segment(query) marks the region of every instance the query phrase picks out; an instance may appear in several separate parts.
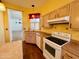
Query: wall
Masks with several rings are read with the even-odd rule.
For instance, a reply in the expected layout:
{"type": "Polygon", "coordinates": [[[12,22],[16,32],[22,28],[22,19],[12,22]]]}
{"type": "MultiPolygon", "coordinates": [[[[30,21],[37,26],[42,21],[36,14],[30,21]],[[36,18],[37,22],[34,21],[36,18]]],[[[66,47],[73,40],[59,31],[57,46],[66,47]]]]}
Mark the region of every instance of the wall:
{"type": "Polygon", "coordinates": [[[3,19],[3,12],[0,11],[0,45],[3,44],[4,44],[4,30],[3,19]]]}
{"type": "Polygon", "coordinates": [[[79,41],[79,31],[71,29],[69,29],[69,25],[67,24],[65,25],[55,25],[50,28],[42,28],[41,31],[48,33],[59,32],[63,32],[70,33],[72,37],[73,40],[75,40],[79,41]]]}
{"type": "Polygon", "coordinates": [[[75,40],[79,41],[79,31],[73,30],[71,28],[70,32],[72,35],[72,39],[75,40]]]}
{"type": "Polygon", "coordinates": [[[40,12],[42,15],[46,15],[45,14],[50,12],[63,6],[73,1],[74,0],[47,0],[47,4],[46,2],[42,7],[38,8],[36,8],[36,12],[40,12]]]}

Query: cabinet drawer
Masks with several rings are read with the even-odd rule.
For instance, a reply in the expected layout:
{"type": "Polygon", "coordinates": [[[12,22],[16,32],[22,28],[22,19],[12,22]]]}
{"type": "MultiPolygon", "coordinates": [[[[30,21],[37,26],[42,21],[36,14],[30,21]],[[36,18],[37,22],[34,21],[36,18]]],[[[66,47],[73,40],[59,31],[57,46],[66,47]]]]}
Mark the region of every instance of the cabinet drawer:
{"type": "Polygon", "coordinates": [[[79,59],[79,57],[69,52],[64,50],[64,54],[63,59],[79,59]]]}
{"type": "Polygon", "coordinates": [[[36,44],[41,50],[41,36],[37,35],[36,36],[36,44]]]}

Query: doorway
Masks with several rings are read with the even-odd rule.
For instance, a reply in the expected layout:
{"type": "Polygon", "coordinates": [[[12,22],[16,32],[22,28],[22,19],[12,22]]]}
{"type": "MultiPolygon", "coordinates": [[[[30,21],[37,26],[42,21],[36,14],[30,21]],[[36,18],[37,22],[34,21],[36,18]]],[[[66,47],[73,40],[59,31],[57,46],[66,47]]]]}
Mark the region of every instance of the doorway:
{"type": "Polygon", "coordinates": [[[20,11],[15,10],[11,9],[9,9],[7,10],[8,14],[9,26],[10,39],[10,41],[22,40],[23,39],[23,35],[22,22],[22,12],[20,11]]]}

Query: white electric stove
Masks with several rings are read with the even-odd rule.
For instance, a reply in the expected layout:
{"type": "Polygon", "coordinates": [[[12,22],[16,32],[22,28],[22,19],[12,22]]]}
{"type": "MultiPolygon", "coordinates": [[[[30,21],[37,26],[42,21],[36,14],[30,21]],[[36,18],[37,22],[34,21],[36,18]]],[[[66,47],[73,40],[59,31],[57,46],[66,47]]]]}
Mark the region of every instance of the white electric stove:
{"type": "Polygon", "coordinates": [[[46,59],[62,59],[61,55],[62,49],[62,47],[66,44],[70,42],[71,36],[69,33],[59,32],[54,32],[51,36],[45,37],[43,41],[44,42],[43,45],[43,55],[44,55],[46,59]]]}

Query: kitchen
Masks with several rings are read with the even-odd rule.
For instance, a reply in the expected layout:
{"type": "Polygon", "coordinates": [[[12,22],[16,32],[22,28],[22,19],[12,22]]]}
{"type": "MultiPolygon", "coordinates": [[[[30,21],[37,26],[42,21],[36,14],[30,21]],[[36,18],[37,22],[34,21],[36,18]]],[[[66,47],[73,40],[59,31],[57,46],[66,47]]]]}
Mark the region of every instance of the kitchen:
{"type": "MultiPolygon", "coordinates": [[[[36,44],[40,49],[43,53],[43,51],[44,45],[43,47],[44,41],[43,42],[44,38],[54,34],[56,32],[58,32],[60,36],[62,33],[63,32],[68,34],[65,35],[70,34],[70,36],[68,37],[72,37],[68,39],[71,39],[67,42],[71,42],[69,43],[62,47],[62,48],[64,52],[62,52],[62,59],[79,59],[79,57],[78,53],[79,55],[78,48],[79,50],[78,46],[79,42],[78,44],[79,39],[78,41],[79,36],[79,32],[78,29],[79,31],[78,21],[79,23],[78,18],[78,14],[79,10],[78,12],[79,1],[77,0],[73,1],[75,0],[66,0],[62,1],[64,0],[58,1],[59,0],[54,1],[51,0],[47,1],[49,3],[45,3],[44,6],[39,7],[39,8],[35,6],[33,9],[35,10],[32,10],[31,8],[31,10],[27,8],[19,7],[15,5],[14,5],[9,2],[6,3],[6,1],[4,2],[6,6],[6,8],[9,8],[17,10],[23,11],[23,18],[22,22],[23,20],[23,24],[24,38],[25,38],[24,41],[28,43],[36,44]],[[38,30],[30,31],[30,23],[29,19],[30,20],[28,16],[29,14],[33,14],[31,13],[40,13],[40,22],[41,20],[40,24],[40,28],[42,29],[38,30]],[[55,23],[50,23],[51,20],[64,19],[65,19],[66,16],[69,16],[69,20],[68,21],[70,22],[62,23],[64,22],[57,23],[59,22],[55,23]],[[31,37],[31,40],[26,40],[29,39],[30,39],[31,37]]],[[[9,35],[6,35],[10,33],[9,32],[8,30],[7,32],[8,24],[7,12],[2,13],[4,14],[4,29],[7,29],[5,30],[4,30],[5,38],[5,42],[10,42],[10,40],[9,35]]],[[[51,59],[56,59],[57,58],[53,58],[51,59]]],[[[49,52],[48,54],[50,55],[49,52]]],[[[48,58],[50,59],[52,58],[48,58]]]]}

